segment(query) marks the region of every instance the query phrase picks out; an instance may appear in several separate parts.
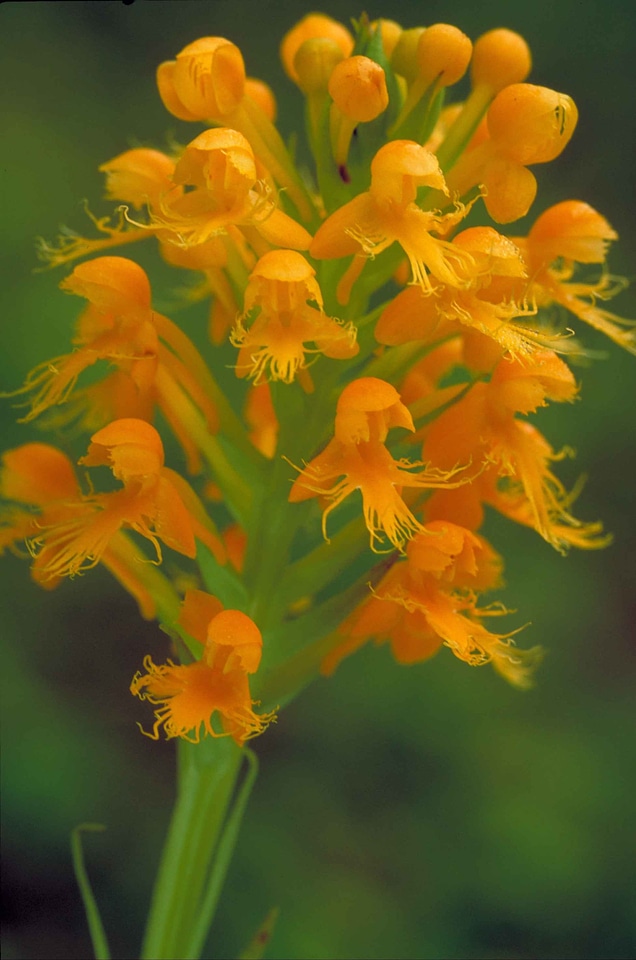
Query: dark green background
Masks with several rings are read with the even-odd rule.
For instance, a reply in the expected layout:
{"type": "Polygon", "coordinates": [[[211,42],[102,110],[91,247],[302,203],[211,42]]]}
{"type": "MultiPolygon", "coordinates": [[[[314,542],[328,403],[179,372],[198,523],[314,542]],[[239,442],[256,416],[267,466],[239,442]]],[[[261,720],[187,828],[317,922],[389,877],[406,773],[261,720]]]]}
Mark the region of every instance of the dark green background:
{"type": "MultiPolygon", "coordinates": [[[[506,603],[519,611],[515,622],[533,621],[521,643],[543,643],[549,652],[534,691],[519,694],[487,669],[472,670],[444,651],[431,663],[407,669],[393,664],[387,650],[368,649],[345,663],[332,680],[317,682],[256,745],[262,771],[211,941],[210,957],[235,956],[270,907],[282,910],[269,956],[285,958],[601,958],[633,956],[634,741],[634,359],[589,333],[587,342],[608,355],[581,373],[583,404],[542,413],[538,421],[555,445],[571,444],[579,457],[561,469],[570,483],[584,470],[590,477],[576,509],[583,519],[603,518],[616,539],[609,550],[561,557],[534,535],[492,518],[487,531],[507,559],[506,603]]],[[[148,650],[159,659],[166,646],[155,626],[142,623],[132,602],[99,570],[48,595],[30,584],[26,565],[11,557],[3,563],[4,809],[6,958],[83,958],[90,948],[69,861],[68,833],[80,820],[101,820],[109,832],[87,839],[91,875],[117,957],[135,956],[172,793],[173,746],[144,740],[135,729],[140,707],[126,691],[131,676],[148,650]]],[[[82,197],[103,213],[98,164],[135,144],[164,146],[171,132],[184,143],[196,130],[167,115],[154,89],[154,68],[199,35],[225,35],[242,46],[249,72],[267,79],[282,99],[282,128],[287,135],[300,118],[300,99],[285,80],[276,55],[280,36],[313,5],[291,1],[289,1],[7,3],[0,7],[3,227],[2,384],[16,388],[33,364],[66,351],[78,305],[56,290],[62,272],[34,273],[33,236],[54,237],[61,222],[83,230],[82,197]]],[[[629,2],[435,2],[366,5],[370,16],[390,15],[407,26],[453,21],[473,38],[495,25],[517,28],[530,42],[535,64],[531,80],[572,94],[580,109],[580,125],[563,158],[536,171],[541,188],[534,213],[567,196],[584,198],[604,213],[623,238],[611,261],[614,273],[634,273],[634,5],[629,2]]],[[[41,436],[35,428],[18,425],[6,400],[0,412],[6,447],[41,436]]],[[[330,0],[321,9],[345,21],[360,12],[358,6],[330,0]]],[[[172,277],[158,268],[157,301],[170,302],[172,277]]],[[[636,316],[633,293],[618,300],[617,312],[636,316]]],[[[142,262],[155,270],[156,257],[140,250],[142,262]]],[[[188,312],[201,325],[202,307],[188,312]]]]}

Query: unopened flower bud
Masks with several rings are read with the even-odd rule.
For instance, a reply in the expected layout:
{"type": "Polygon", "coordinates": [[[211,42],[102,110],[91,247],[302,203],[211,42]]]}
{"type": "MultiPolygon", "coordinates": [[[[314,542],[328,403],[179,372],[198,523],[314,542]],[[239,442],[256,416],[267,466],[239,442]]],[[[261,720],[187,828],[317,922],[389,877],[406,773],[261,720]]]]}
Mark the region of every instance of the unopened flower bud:
{"type": "Polygon", "coordinates": [[[459,81],[466,71],[472,54],[472,43],[468,37],[456,27],[446,24],[434,24],[423,32],[419,38],[416,55],[420,76],[427,86],[435,81],[441,86],[449,86],[459,81]]]}
{"type": "Polygon", "coordinates": [[[328,90],[334,102],[331,108],[330,129],[332,148],[335,161],[344,180],[347,181],[346,165],[350,142],[357,123],[373,121],[388,105],[389,100],[384,71],[382,67],[374,61],[364,56],[354,56],[346,59],[336,66],[329,81],[328,90]]]}
{"type": "Polygon", "coordinates": [[[537,163],[549,162],[559,156],[571,138],[578,120],[578,113],[575,103],[570,97],[547,88],[529,84],[515,83],[506,87],[497,95],[488,112],[488,128],[492,140],[503,155],[525,166],[537,163]]]}
{"type": "Polygon", "coordinates": [[[327,92],[329,81],[335,67],[345,58],[342,49],[334,39],[324,37],[305,40],[298,49],[294,58],[294,66],[297,76],[297,83],[301,90],[309,97],[327,92]]]}
{"type": "Polygon", "coordinates": [[[343,25],[329,17],[322,14],[311,13],[306,16],[293,27],[284,37],[280,49],[281,60],[286,73],[299,86],[299,78],[295,64],[295,57],[301,45],[307,40],[319,38],[326,38],[334,41],[342,51],[343,56],[348,57],[353,49],[354,41],[349,32],[343,25]]]}
{"type": "Polygon", "coordinates": [[[518,34],[508,29],[500,28],[488,32],[479,37],[474,46],[471,73],[473,87],[484,85],[496,93],[510,84],[519,83],[524,80],[530,72],[532,64],[530,50],[525,40],[518,34]]]}
{"type": "Polygon", "coordinates": [[[157,82],[160,95],[166,108],[180,119],[189,120],[217,119],[230,114],[240,103],[244,96],[245,74],[243,59],[239,48],[228,40],[218,37],[204,37],[185,47],[177,56],[176,61],[162,62],[157,71],[157,82]]]}
{"type": "Polygon", "coordinates": [[[328,88],[330,94],[339,110],[347,117],[356,122],[367,122],[376,118],[389,105],[384,69],[374,61],[364,56],[354,56],[346,59],[336,66],[330,78],[328,88]]]}

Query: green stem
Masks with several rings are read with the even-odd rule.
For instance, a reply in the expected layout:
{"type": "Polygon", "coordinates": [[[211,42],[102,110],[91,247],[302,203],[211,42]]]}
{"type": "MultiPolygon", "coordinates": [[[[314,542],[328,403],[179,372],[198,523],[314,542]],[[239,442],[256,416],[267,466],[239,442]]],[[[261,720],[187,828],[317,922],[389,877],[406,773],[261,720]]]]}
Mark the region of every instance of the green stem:
{"type": "Polygon", "coordinates": [[[215,858],[240,768],[245,754],[229,737],[219,739],[208,738],[197,744],[179,741],[179,778],[177,798],[157,877],[141,955],[142,960],[171,960],[175,958],[194,958],[199,955],[191,952],[193,931],[198,925],[202,907],[208,907],[208,924],[212,920],[204,892],[210,876],[215,876],[215,858]]]}
{"type": "Polygon", "coordinates": [[[321,661],[342,639],[337,630],[347,616],[368,594],[368,577],[364,577],[341,593],[331,598],[304,616],[284,624],[277,630],[277,650],[283,654],[279,661],[259,673],[254,680],[254,695],[265,705],[282,707],[291,701],[318,673],[321,661]]]}
{"type": "Polygon", "coordinates": [[[487,110],[494,96],[493,89],[485,84],[474,88],[464,104],[463,110],[451,126],[445,138],[436,153],[439,164],[444,173],[448,172],[455,163],[470,140],[487,110]]]}
{"type": "Polygon", "coordinates": [[[164,372],[160,371],[157,377],[159,388],[185,431],[209,464],[231,510],[238,522],[245,523],[252,499],[252,488],[250,483],[245,480],[245,475],[253,476],[259,471],[250,458],[249,464],[241,452],[228,445],[226,449],[222,439],[211,434],[205,419],[195,404],[181,387],[164,372]],[[236,461],[242,463],[239,470],[227,454],[232,453],[236,461]]]}
{"type": "Polygon", "coordinates": [[[245,810],[258,773],[258,762],[254,752],[245,749],[244,753],[249,765],[247,773],[238,793],[218,844],[211,872],[199,911],[198,917],[191,932],[190,939],[183,954],[184,960],[196,959],[201,955],[212,923],[227,871],[230,865],[245,810]]]}
{"type": "Polygon", "coordinates": [[[283,595],[286,605],[290,605],[304,596],[314,596],[328,584],[337,578],[364,553],[369,541],[369,533],[363,518],[359,517],[351,521],[328,541],[322,540],[319,545],[289,566],[284,579],[283,588],[283,595]]]}

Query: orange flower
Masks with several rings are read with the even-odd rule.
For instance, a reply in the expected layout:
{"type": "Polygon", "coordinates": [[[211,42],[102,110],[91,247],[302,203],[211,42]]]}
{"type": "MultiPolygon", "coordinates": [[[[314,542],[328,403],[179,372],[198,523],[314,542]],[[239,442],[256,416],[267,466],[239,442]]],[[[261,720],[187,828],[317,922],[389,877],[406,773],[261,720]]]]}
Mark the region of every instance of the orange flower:
{"type": "Polygon", "coordinates": [[[343,391],[338,401],[335,425],[335,436],[323,451],[301,470],[289,496],[290,502],[298,502],[315,496],[325,497],[330,503],[323,512],[323,534],[327,540],[326,523],[330,512],[356,490],[361,492],[366,525],[371,535],[370,546],[376,553],[376,542],[383,534],[395,548],[401,551],[406,541],[422,527],[401,496],[402,488],[426,489],[447,486],[457,467],[445,471],[429,467],[418,473],[410,472],[425,464],[394,459],[384,444],[389,428],[399,426],[414,431],[412,418],[393,385],[376,378],[368,377],[353,381],[343,391]]]}
{"type": "Polygon", "coordinates": [[[371,164],[371,185],[369,191],[361,194],[328,217],[318,230],[311,244],[310,254],[318,259],[331,259],[357,254],[373,257],[397,242],[402,246],[411,264],[412,282],[420,285],[425,293],[431,293],[434,287],[431,278],[454,287],[466,286],[470,281],[474,265],[471,256],[444,240],[434,238],[431,233],[444,233],[466,215],[468,209],[460,207],[448,214],[423,210],[415,203],[418,188],[425,186],[440,190],[448,197],[448,191],[436,157],[419,144],[405,140],[397,140],[388,143],[377,152],[371,164]]]}
{"type": "Polygon", "coordinates": [[[177,56],[176,60],[163,62],[157,70],[157,84],[163,104],[174,116],[187,121],[206,120],[238,132],[250,142],[251,148],[276,182],[287,191],[304,219],[309,219],[312,212],[306,192],[288,155],[282,138],[271,121],[272,93],[265,93],[266,109],[262,108],[263,84],[256,88],[246,77],[242,54],[235,44],[221,37],[203,37],[186,46],[177,56]]]}
{"type": "MultiPolygon", "coordinates": [[[[32,543],[43,530],[75,521],[83,499],[72,463],[62,452],[47,444],[31,443],[5,453],[0,474],[0,497],[21,506],[5,507],[0,511],[0,552],[7,547],[17,552],[18,542],[32,543]]],[[[111,537],[99,560],[138,603],[141,615],[146,619],[152,619],[156,614],[156,600],[147,580],[148,559],[121,530],[111,537]]],[[[31,571],[34,580],[45,589],[52,589],[61,582],[61,575],[52,575],[46,568],[46,552],[35,556],[31,571]]]]}
{"type": "Polygon", "coordinates": [[[636,353],[636,333],[621,326],[634,326],[634,321],[625,320],[599,306],[597,301],[610,299],[623,288],[624,282],[611,277],[604,271],[597,283],[585,283],[575,279],[576,264],[604,264],[609,243],[617,238],[617,234],[606,220],[589,205],[580,201],[570,200],[552,206],[537,219],[526,238],[515,238],[528,263],[531,286],[530,292],[541,307],[557,303],[586,323],[632,353],[636,353]]]}
{"type": "Polygon", "coordinates": [[[236,370],[238,377],[250,376],[256,384],[268,379],[291,383],[299,371],[306,371],[306,355],[320,353],[332,358],[343,359],[352,357],[358,352],[355,327],[350,323],[345,324],[323,314],[321,290],[315,278],[315,271],[301,254],[288,250],[274,250],[261,257],[249,278],[245,294],[244,315],[237,321],[231,336],[232,344],[240,348],[236,370]],[[259,313],[248,328],[243,321],[256,309],[259,313]],[[310,305],[310,301],[316,303],[317,307],[310,305]]]}
{"type": "MultiPolygon", "coordinates": [[[[0,552],[7,548],[17,552],[17,545],[33,535],[41,525],[54,522],[67,514],[67,504],[79,498],[81,493],[73,466],[66,455],[48,444],[30,443],[4,453],[0,473],[0,497],[4,500],[21,506],[4,506],[0,514],[0,552]]],[[[50,586],[57,586],[57,581],[50,586]]]]}
{"type": "Polygon", "coordinates": [[[489,214],[498,223],[512,222],[527,213],[536,196],[537,184],[534,175],[527,169],[528,165],[548,162],[558,157],[571,138],[578,120],[578,112],[572,98],[547,88],[525,83],[511,83],[499,92],[490,106],[487,117],[488,138],[462,155],[447,177],[447,185],[450,191],[462,197],[472,188],[480,184],[485,187],[484,201],[489,214]]]}
{"type": "Polygon", "coordinates": [[[396,563],[369,597],[345,622],[340,629],[343,639],[322,663],[323,673],[333,673],[340,660],[372,638],[378,643],[389,641],[396,660],[402,664],[419,662],[433,655],[442,644],[448,646],[457,657],[474,666],[489,662],[511,682],[519,686],[529,686],[530,673],[540,656],[538,647],[528,651],[519,650],[511,643],[513,633],[493,634],[480,621],[485,617],[506,613],[502,607],[477,608],[476,591],[493,588],[499,580],[501,561],[486,541],[460,526],[446,520],[426,524],[407,546],[406,560],[396,563]]]}
{"type": "Polygon", "coordinates": [[[497,508],[509,498],[526,500],[535,530],[560,551],[573,540],[562,534],[564,527],[577,527],[579,540],[598,532],[598,524],[584,526],[569,513],[572,498],[550,468],[550,463],[565,457],[567,450],[557,454],[535,426],[516,417],[516,413],[528,414],[545,405],[547,398],[558,401],[572,401],[578,392],[574,378],[566,364],[550,351],[537,351],[530,361],[499,360],[489,383],[476,383],[463,398],[440,415],[428,429],[423,448],[423,456],[432,458],[443,467],[471,459],[476,475],[469,489],[433,496],[427,505],[428,517],[459,516],[470,526],[478,526],[481,519],[480,501],[490,502],[497,508]]]}
{"type": "Polygon", "coordinates": [[[257,715],[252,708],[256,704],[250,697],[248,674],[256,673],[261,659],[262,637],[258,627],[247,615],[237,610],[224,610],[222,604],[213,596],[198,590],[188,590],[186,594],[178,624],[204,647],[201,659],[190,664],[176,665],[169,659],[165,665],[155,665],[149,655],[144,660],[145,674],[136,673],[130,688],[133,694],[158,706],[152,732],[147,735],[157,740],[162,726],[167,739],[179,737],[198,744],[202,733],[213,737],[231,736],[240,747],[246,740],[261,734],[274,718],[274,714],[257,715]],[[221,731],[212,724],[216,714],[219,718],[221,731]]]}
{"type": "Polygon", "coordinates": [[[394,345],[416,340],[431,341],[443,337],[455,330],[471,329],[495,341],[492,352],[494,359],[506,352],[513,358],[523,356],[557,339],[526,324],[515,323],[516,318],[528,318],[536,313],[536,307],[527,303],[524,289],[511,283],[526,277],[526,267],[518,247],[508,239],[489,227],[474,227],[463,231],[454,238],[452,245],[474,258],[475,270],[471,283],[462,289],[444,284],[437,287],[432,296],[424,296],[418,287],[409,287],[392,300],[378,320],[375,335],[380,344],[394,345]]]}
{"type": "Polygon", "coordinates": [[[195,188],[186,193],[168,196],[162,204],[161,213],[151,216],[150,229],[161,230],[162,239],[169,239],[179,247],[195,246],[226,232],[233,225],[244,228],[253,228],[260,237],[270,243],[295,249],[307,249],[312,239],[305,229],[276,206],[271,190],[258,176],[256,158],[248,140],[237,130],[221,128],[205,130],[189,144],[176,165],[173,177],[174,183],[195,188]]]}
{"type": "MultiPolygon", "coordinates": [[[[183,189],[172,182],[176,160],[157,150],[145,148],[135,148],[118,155],[100,166],[99,170],[106,174],[106,196],[110,200],[129,204],[138,211],[147,206],[151,211],[157,212],[166,194],[181,194],[183,189]]],[[[87,208],[86,213],[102,236],[94,239],[66,233],[59,237],[56,246],[40,241],[40,255],[53,267],[76,259],[102,252],[111,248],[145,239],[149,234],[144,226],[132,226],[126,219],[126,207],[119,207],[117,219],[108,217],[96,218],[87,208]]]]}
{"type": "Polygon", "coordinates": [[[225,553],[215,528],[190,485],[175,472],[165,467],[163,446],[156,430],[145,421],[122,418],[94,434],[87,455],[79,462],[87,466],[108,465],[123,487],[111,493],[94,493],[69,502],[62,517],[43,524],[31,541],[37,565],[44,579],[75,575],[93,567],[101,561],[114,536],[122,528],[132,529],[153,544],[159,563],[161,559],[160,541],[181,554],[191,557],[196,555],[196,538],[200,539],[220,562],[224,562],[225,553]]]}
{"type": "Polygon", "coordinates": [[[52,418],[58,424],[78,420],[81,426],[94,429],[115,418],[128,417],[151,420],[155,405],[159,407],[177,436],[187,457],[189,471],[195,473],[201,469],[199,452],[190,438],[188,426],[175,398],[184,392],[201,411],[211,432],[218,430],[218,415],[211,396],[215,390],[208,368],[189,338],[168,318],[152,310],[150,285],[144,270],[131,260],[119,257],[101,257],[78,266],[61,284],[61,288],[89,299],[89,305],[80,316],[74,341],[78,348],[72,353],[41,364],[30,373],[19,393],[32,392],[31,409],[25,420],[32,419],[55,405],[66,403],[73,394],[73,401],[67,411],[52,418]],[[75,385],[79,375],[100,360],[106,360],[117,369],[98,384],[75,391],[75,385]]]}

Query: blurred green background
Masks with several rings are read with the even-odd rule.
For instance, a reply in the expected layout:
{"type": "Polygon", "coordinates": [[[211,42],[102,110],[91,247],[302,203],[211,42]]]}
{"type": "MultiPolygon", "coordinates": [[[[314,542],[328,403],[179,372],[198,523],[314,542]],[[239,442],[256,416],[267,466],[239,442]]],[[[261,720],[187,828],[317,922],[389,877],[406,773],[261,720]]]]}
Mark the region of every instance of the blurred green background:
{"type": "MultiPolygon", "coordinates": [[[[561,475],[571,483],[582,470],[590,475],[576,511],[585,520],[602,517],[616,538],[609,550],[560,557],[535,535],[490,518],[487,533],[506,558],[508,586],[501,598],[531,625],[521,643],[542,643],[549,650],[534,691],[519,694],[487,669],[472,670],[444,650],[433,662],[408,669],[394,665],[387,650],[369,649],[346,661],[333,679],[317,681],[256,744],[262,770],[206,956],[235,957],[272,905],[282,911],[268,955],[280,958],[625,958],[634,956],[636,936],[633,906],[634,684],[634,358],[589,333],[585,340],[607,356],[581,372],[583,405],[543,412],[538,421],[556,447],[566,442],[577,449],[577,462],[563,464],[561,475]]],[[[70,866],[68,835],[79,821],[107,823],[109,832],[86,840],[91,875],[116,957],[135,957],[172,795],[174,748],[142,739],[134,726],[140,712],[126,687],[149,649],[158,659],[167,646],[154,625],[141,622],[134,605],[100,569],[49,594],[29,582],[27,565],[11,556],[3,562],[4,792],[5,958],[71,959],[89,956],[90,945],[70,866]]],[[[16,388],[34,364],[66,351],[77,306],[56,289],[62,272],[35,273],[34,236],[54,237],[61,223],[85,230],[81,199],[105,214],[98,165],[133,144],[164,146],[171,134],[186,143],[195,133],[165,112],[154,89],[154,67],[200,35],[225,35],[242,46],[249,72],[267,79],[280,97],[282,130],[288,135],[301,117],[300,95],[287,84],[276,56],[281,35],[313,5],[293,0],[166,2],[4,3],[0,8],[3,228],[2,387],[16,388]]],[[[559,199],[579,196],[602,211],[622,236],[610,263],[616,274],[634,275],[634,138],[633,68],[636,5],[631,2],[465,0],[373,3],[366,10],[411,25],[452,21],[474,38],[489,28],[507,25],[527,37],[535,58],[531,80],[571,94],[580,108],[580,126],[563,158],[536,170],[541,188],[533,215],[559,199]]],[[[5,448],[42,436],[34,426],[17,425],[10,400],[0,410],[5,448]]],[[[158,270],[158,304],[171,301],[171,279],[150,251],[135,251],[144,265],[158,270]]],[[[329,0],[320,9],[347,22],[361,7],[329,0]]],[[[636,316],[633,293],[617,300],[617,313],[636,316]]],[[[188,313],[202,327],[205,307],[194,307],[188,313]]]]}

